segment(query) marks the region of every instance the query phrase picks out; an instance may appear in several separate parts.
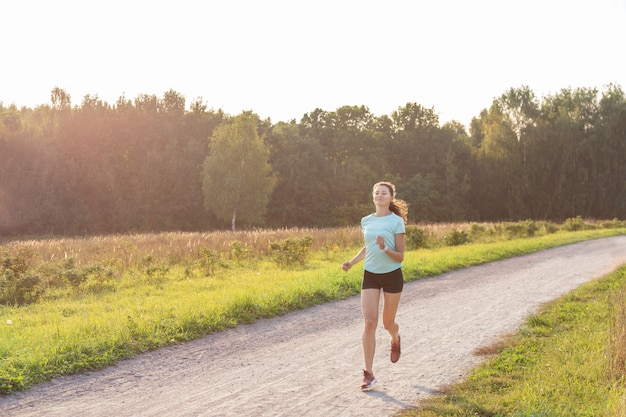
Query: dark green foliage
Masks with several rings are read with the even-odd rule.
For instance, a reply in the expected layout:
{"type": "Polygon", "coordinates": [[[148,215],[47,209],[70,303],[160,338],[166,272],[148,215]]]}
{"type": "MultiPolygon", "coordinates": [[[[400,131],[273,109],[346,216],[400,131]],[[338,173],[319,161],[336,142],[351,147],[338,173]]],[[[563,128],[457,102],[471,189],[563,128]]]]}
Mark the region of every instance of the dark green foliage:
{"type": "MultiPolygon", "coordinates": [[[[198,100],[186,107],[185,98],[172,90],[159,97],[144,94],[132,100],[121,97],[113,106],[87,95],[80,106],[72,107],[69,95],[57,87],[53,92],[54,103],[32,109],[0,106],[0,235],[76,235],[139,232],[210,230],[226,227],[223,212],[245,227],[329,227],[354,224],[373,209],[369,192],[373,183],[383,179],[395,182],[399,196],[410,204],[409,223],[461,221],[497,222],[527,219],[550,221],[581,218],[609,219],[622,217],[626,211],[626,98],[621,86],[609,85],[602,92],[592,88],[568,88],[539,100],[528,87],[512,88],[496,99],[488,109],[478,109],[468,132],[458,121],[440,125],[436,110],[408,102],[388,115],[374,116],[366,106],[343,106],[333,110],[315,109],[297,121],[273,124],[246,111],[263,143],[263,160],[271,170],[272,195],[254,183],[255,176],[241,177],[241,194],[237,195],[227,173],[256,166],[259,160],[240,158],[237,165],[218,158],[214,164],[226,170],[221,175],[211,173],[203,196],[203,166],[215,139],[214,133],[239,117],[210,110],[198,100]],[[224,208],[225,197],[235,197],[239,211],[224,208]],[[257,203],[267,203],[267,215],[257,208],[257,203]],[[217,208],[207,214],[206,201],[217,208]],[[214,197],[223,187],[222,198],[214,197]]],[[[527,229],[509,231],[513,235],[531,232],[527,229]]],[[[581,227],[576,220],[570,226],[581,227]]]]}
{"type": "Polygon", "coordinates": [[[222,221],[230,223],[232,231],[236,230],[236,225],[242,223],[249,226],[264,224],[268,201],[277,181],[269,163],[269,149],[258,133],[259,117],[247,112],[219,125],[211,137],[210,154],[203,163],[203,182],[204,204],[207,209],[222,221]]]}

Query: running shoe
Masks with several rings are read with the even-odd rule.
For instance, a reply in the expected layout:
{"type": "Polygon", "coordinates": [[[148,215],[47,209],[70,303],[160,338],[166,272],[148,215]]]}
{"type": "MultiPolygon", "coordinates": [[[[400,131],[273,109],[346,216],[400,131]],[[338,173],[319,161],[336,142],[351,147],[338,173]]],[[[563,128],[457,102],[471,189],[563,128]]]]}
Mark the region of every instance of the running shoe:
{"type": "Polygon", "coordinates": [[[392,363],[396,363],[400,359],[401,351],[401,344],[400,335],[398,335],[398,342],[396,343],[391,342],[391,348],[390,359],[392,363]]]}
{"type": "Polygon", "coordinates": [[[363,381],[360,387],[361,389],[365,391],[369,390],[375,385],[377,381],[374,376],[373,373],[371,373],[365,370],[363,370],[363,381]]]}

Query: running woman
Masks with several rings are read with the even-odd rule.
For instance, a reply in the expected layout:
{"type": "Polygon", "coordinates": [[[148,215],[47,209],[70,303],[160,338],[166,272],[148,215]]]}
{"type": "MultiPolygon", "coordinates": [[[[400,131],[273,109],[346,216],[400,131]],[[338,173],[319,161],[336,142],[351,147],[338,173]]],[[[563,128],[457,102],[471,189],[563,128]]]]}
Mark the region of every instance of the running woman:
{"type": "Polygon", "coordinates": [[[394,184],[387,182],[378,182],[373,187],[373,200],[376,211],[362,218],[361,223],[365,244],[351,260],[342,263],[342,270],[347,271],[364,259],[364,269],[361,294],[361,306],[364,322],[362,341],[364,358],[363,381],[360,387],[363,391],[371,389],[377,382],[373,372],[373,363],[376,345],[376,338],[381,290],[383,295],[383,308],[382,317],[383,325],[391,337],[391,348],[390,359],[394,364],[399,360],[401,352],[399,326],[396,322],[396,315],[404,283],[401,264],[404,259],[405,241],[405,225],[407,221],[408,207],[406,202],[395,198],[396,191],[394,184]]]}

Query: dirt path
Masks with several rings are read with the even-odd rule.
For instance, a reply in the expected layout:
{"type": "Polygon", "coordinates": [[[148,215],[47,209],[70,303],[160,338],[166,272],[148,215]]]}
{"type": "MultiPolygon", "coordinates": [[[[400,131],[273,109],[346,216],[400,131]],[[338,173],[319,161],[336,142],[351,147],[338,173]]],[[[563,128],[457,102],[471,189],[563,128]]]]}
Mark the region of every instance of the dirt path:
{"type": "Polygon", "coordinates": [[[398,316],[403,341],[401,361],[396,364],[389,363],[389,337],[380,327],[374,371],[379,382],[376,389],[365,394],[359,390],[362,362],[360,342],[361,324],[359,298],[355,297],[230,330],[188,343],[155,351],[98,372],[60,378],[14,395],[0,397],[0,415],[49,417],[132,416],[298,416],[388,416],[402,408],[414,406],[418,400],[443,385],[456,381],[481,360],[471,353],[477,348],[496,341],[499,335],[513,331],[541,304],[568,292],[582,283],[610,272],[626,261],[626,235],[575,244],[538,253],[457,271],[406,285],[398,316]]]}

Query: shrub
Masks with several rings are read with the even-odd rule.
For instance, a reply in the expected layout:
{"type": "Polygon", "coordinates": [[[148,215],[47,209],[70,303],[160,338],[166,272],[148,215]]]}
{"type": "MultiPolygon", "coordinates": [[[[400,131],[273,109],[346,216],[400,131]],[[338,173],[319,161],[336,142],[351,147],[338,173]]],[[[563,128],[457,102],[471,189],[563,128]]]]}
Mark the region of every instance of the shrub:
{"type": "Polygon", "coordinates": [[[429,236],[427,232],[423,229],[413,225],[407,225],[405,229],[406,233],[405,237],[406,249],[410,250],[422,248],[427,248],[429,245],[429,236]]]}
{"type": "Polygon", "coordinates": [[[468,233],[464,231],[458,231],[455,227],[443,238],[447,246],[456,246],[464,244],[470,241],[468,233]]]}
{"type": "Polygon", "coordinates": [[[482,225],[477,223],[471,223],[470,230],[470,235],[473,237],[480,237],[486,234],[487,230],[486,230],[485,226],[482,225]]]}
{"type": "Polygon", "coordinates": [[[202,246],[199,250],[200,259],[199,264],[204,273],[208,276],[213,275],[218,268],[224,266],[224,265],[219,255],[216,251],[203,247],[202,246]]]}
{"type": "Polygon", "coordinates": [[[523,223],[525,229],[525,233],[527,237],[531,237],[535,236],[535,234],[539,229],[539,227],[537,223],[533,220],[528,219],[523,222],[523,223]]]}
{"type": "Polygon", "coordinates": [[[581,216],[578,216],[574,218],[570,218],[566,219],[565,224],[564,222],[563,228],[568,231],[577,231],[584,230],[586,227],[585,223],[581,216]]]}
{"type": "Polygon", "coordinates": [[[553,234],[559,231],[559,226],[554,223],[546,221],[540,222],[540,223],[544,230],[546,234],[553,234]]]}
{"type": "Polygon", "coordinates": [[[78,265],[77,261],[73,256],[68,258],[39,264],[36,268],[37,274],[43,277],[41,286],[44,291],[69,287],[76,293],[86,290],[91,293],[99,293],[111,286],[111,282],[115,277],[120,275],[121,264],[121,260],[105,260],[93,262],[89,261],[86,265],[78,265]]]}
{"type": "Polygon", "coordinates": [[[509,222],[503,224],[503,228],[508,237],[512,239],[515,238],[520,238],[533,237],[539,229],[539,227],[535,221],[531,220],[527,220],[513,223],[509,222]]]}
{"type": "Polygon", "coordinates": [[[298,238],[291,237],[277,242],[272,242],[269,247],[271,256],[276,263],[280,266],[292,266],[297,264],[304,265],[309,249],[315,240],[310,236],[304,236],[306,237],[298,238]]]}
{"type": "Polygon", "coordinates": [[[601,227],[607,229],[613,229],[626,227],[626,221],[621,221],[616,218],[611,219],[613,220],[608,220],[601,222],[601,227]]]}
{"type": "Polygon", "coordinates": [[[143,262],[146,276],[148,277],[148,281],[154,281],[156,282],[164,278],[169,271],[169,267],[166,263],[160,262],[156,262],[153,256],[149,255],[143,258],[143,262]]]}
{"type": "Polygon", "coordinates": [[[230,250],[230,256],[232,260],[239,266],[242,262],[252,258],[252,253],[249,248],[245,248],[243,244],[239,241],[235,240],[229,244],[230,250]]]}
{"type": "Polygon", "coordinates": [[[3,248],[0,253],[0,304],[7,305],[22,305],[32,303],[38,300],[43,292],[41,285],[41,278],[34,274],[30,269],[30,263],[33,256],[33,251],[25,247],[18,247],[13,253],[3,248]]]}

